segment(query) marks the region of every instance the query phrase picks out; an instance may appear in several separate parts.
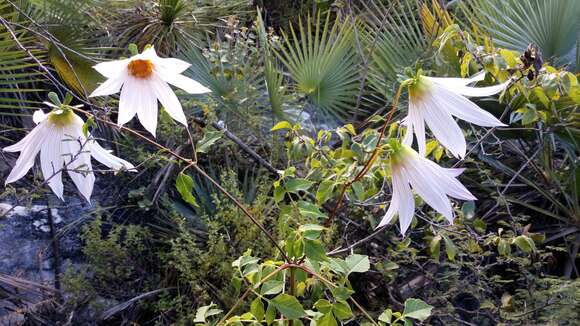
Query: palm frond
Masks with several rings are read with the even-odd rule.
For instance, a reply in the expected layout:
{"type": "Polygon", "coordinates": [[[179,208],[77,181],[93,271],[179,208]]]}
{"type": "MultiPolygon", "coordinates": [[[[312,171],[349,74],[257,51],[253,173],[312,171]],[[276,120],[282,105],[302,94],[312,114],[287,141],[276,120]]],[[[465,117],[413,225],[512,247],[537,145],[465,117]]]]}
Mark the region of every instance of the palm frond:
{"type": "Polygon", "coordinates": [[[165,55],[169,55],[195,48],[201,48],[205,43],[205,34],[210,33],[217,27],[221,27],[227,24],[228,17],[246,12],[248,8],[248,2],[239,0],[215,0],[211,1],[205,0],[193,2],[182,0],[158,0],[149,2],[135,1],[127,1],[123,7],[118,9],[114,15],[107,19],[113,24],[112,31],[121,47],[135,42],[141,49],[148,44],[156,45],[157,51],[165,55]]]}
{"type": "Polygon", "coordinates": [[[340,120],[345,119],[351,112],[358,92],[359,80],[358,68],[359,62],[352,44],[353,38],[353,25],[350,17],[341,22],[337,17],[331,25],[330,13],[322,20],[320,12],[313,17],[308,15],[305,23],[300,18],[297,35],[294,26],[290,24],[290,35],[283,32],[284,44],[275,51],[295,83],[297,90],[306,95],[310,102],[324,114],[329,115],[340,120]]]}
{"type": "Polygon", "coordinates": [[[285,93],[282,85],[283,81],[283,76],[276,67],[275,59],[270,50],[270,47],[265,25],[259,10],[258,11],[257,19],[259,39],[263,54],[264,59],[264,75],[265,83],[268,93],[271,107],[273,112],[278,118],[283,119],[284,117],[283,106],[282,108],[285,93]]]}
{"type": "Polygon", "coordinates": [[[38,63],[22,48],[25,48],[41,62],[45,62],[46,58],[44,49],[38,46],[34,37],[29,34],[27,30],[21,27],[25,23],[20,21],[21,16],[10,3],[0,4],[0,44],[0,116],[23,116],[30,115],[30,111],[22,111],[36,109],[38,101],[33,100],[38,92],[46,91],[42,85],[46,81],[44,73],[39,67],[38,63]]]}
{"type": "Polygon", "coordinates": [[[474,25],[492,37],[494,42],[498,46],[523,52],[530,43],[536,44],[541,50],[545,58],[555,58],[559,64],[573,63],[576,55],[576,43],[580,34],[580,1],[560,0],[530,0],[526,1],[514,0],[470,0],[460,2],[459,5],[464,14],[466,23],[474,25]]]}
{"type": "Polygon", "coordinates": [[[376,91],[388,96],[392,93],[392,87],[390,87],[404,68],[413,64],[419,59],[424,57],[431,44],[430,38],[425,35],[421,22],[417,19],[419,8],[414,0],[395,0],[388,7],[379,1],[374,1],[364,2],[359,11],[364,23],[363,36],[365,47],[370,49],[371,62],[369,66],[369,83],[376,91]]]}

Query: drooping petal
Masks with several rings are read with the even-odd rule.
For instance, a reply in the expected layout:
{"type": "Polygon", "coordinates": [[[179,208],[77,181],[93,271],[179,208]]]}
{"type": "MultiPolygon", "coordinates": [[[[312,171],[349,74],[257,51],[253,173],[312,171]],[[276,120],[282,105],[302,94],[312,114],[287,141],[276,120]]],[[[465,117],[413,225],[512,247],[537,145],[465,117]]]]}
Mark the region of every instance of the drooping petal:
{"type": "Polygon", "coordinates": [[[87,145],[88,149],[90,150],[91,156],[101,163],[110,168],[114,170],[119,170],[123,169],[129,170],[133,172],[137,171],[131,163],[113,155],[111,151],[107,150],[100,146],[96,140],[90,140],[87,145]]]}
{"type": "Polygon", "coordinates": [[[465,170],[465,168],[443,168],[444,172],[445,171],[451,176],[455,178],[461,175],[465,170]]]}
{"type": "Polygon", "coordinates": [[[153,82],[155,83],[152,87],[154,91],[157,98],[163,106],[166,112],[175,120],[186,126],[187,126],[187,120],[185,115],[181,104],[179,100],[173,91],[167,83],[156,76],[155,75],[153,82]]]}
{"type": "Polygon", "coordinates": [[[439,84],[447,88],[452,89],[457,87],[461,87],[466,86],[474,82],[480,81],[485,79],[485,71],[481,71],[469,78],[444,77],[433,77],[423,76],[434,83],[439,84]]]}
{"type": "Polygon", "coordinates": [[[24,139],[18,143],[3,149],[6,151],[21,151],[21,152],[13,168],[7,178],[4,184],[8,184],[16,181],[23,177],[30,169],[34,164],[35,158],[40,150],[41,146],[47,135],[46,129],[46,125],[43,123],[34,128],[28,136],[30,137],[24,139]]]}
{"type": "Polygon", "coordinates": [[[414,133],[413,128],[413,124],[409,122],[409,121],[406,117],[406,126],[407,128],[405,134],[403,138],[402,143],[408,146],[412,146],[413,140],[414,139],[413,135],[414,133]]]}
{"type": "Polygon", "coordinates": [[[65,135],[62,140],[63,156],[68,174],[79,191],[89,203],[95,180],[92,170],[91,157],[86,145],[86,141],[81,131],[74,127],[65,129],[65,135]]]}
{"type": "Polygon", "coordinates": [[[510,81],[509,80],[504,83],[492,86],[486,87],[470,87],[466,86],[453,88],[451,90],[459,94],[466,96],[475,97],[479,97],[490,96],[498,93],[502,91],[509,85],[510,81]]]}
{"type": "Polygon", "coordinates": [[[434,86],[441,95],[441,97],[446,99],[446,108],[449,113],[458,118],[477,125],[486,127],[505,126],[505,125],[490,113],[484,110],[468,99],[462,96],[455,95],[453,92],[442,87],[434,86]]]}
{"type": "Polygon", "coordinates": [[[476,200],[476,197],[467,190],[456,178],[458,171],[463,169],[446,169],[441,167],[435,163],[429,160],[424,158],[420,158],[425,167],[430,173],[435,182],[439,185],[441,189],[445,194],[454,198],[465,200],[476,200]]]}
{"type": "MultiPolygon", "coordinates": [[[[446,108],[445,99],[435,94],[430,99],[430,101],[425,103],[422,109],[422,113],[426,122],[436,139],[455,156],[461,158],[465,156],[467,145],[462,131],[449,112],[445,110],[446,108]]],[[[461,96],[456,94],[452,96],[461,96]]]]}
{"type": "Polygon", "coordinates": [[[121,76],[114,78],[110,78],[108,79],[96,88],[89,96],[90,97],[103,96],[114,94],[119,92],[124,82],[124,80],[123,76],[121,76]]]}
{"type": "Polygon", "coordinates": [[[3,148],[3,151],[8,152],[18,152],[22,151],[32,144],[31,142],[35,140],[35,139],[38,140],[36,135],[40,132],[41,132],[42,128],[40,127],[35,127],[22,139],[18,142],[10,146],[3,148]]]}
{"type": "MultiPolygon", "coordinates": [[[[414,191],[422,197],[425,202],[448,219],[449,220],[453,220],[453,213],[450,201],[443,190],[441,185],[433,178],[433,174],[419,157],[417,153],[417,157],[407,157],[402,163],[405,167],[403,175],[410,183],[414,191]]],[[[445,173],[443,170],[441,173],[445,173]]]]}
{"type": "Polygon", "coordinates": [[[61,147],[63,146],[62,142],[63,134],[62,128],[50,127],[46,126],[47,134],[42,146],[40,156],[41,169],[43,174],[44,179],[57,197],[64,201],[63,192],[62,172],[64,159],[61,147]]]}
{"type": "Polygon", "coordinates": [[[187,77],[180,74],[176,74],[168,73],[164,71],[160,71],[162,72],[158,72],[159,77],[166,82],[184,90],[185,91],[191,94],[199,94],[211,92],[211,90],[207,88],[198,82],[192,79],[187,77]]]}
{"type": "Polygon", "coordinates": [[[423,111],[423,102],[415,103],[409,102],[409,111],[410,119],[412,122],[417,140],[419,152],[422,156],[426,156],[426,148],[425,127],[425,123],[423,114],[422,109],[423,111]]]}
{"type": "Polygon", "coordinates": [[[413,195],[408,182],[405,178],[403,173],[404,168],[400,168],[402,169],[393,174],[393,188],[397,189],[396,193],[398,197],[397,202],[398,202],[399,222],[401,230],[401,234],[404,235],[408,229],[411,224],[414,214],[415,207],[413,195]]]}
{"type": "Polygon", "coordinates": [[[399,190],[397,190],[397,189],[393,187],[393,192],[389,206],[385,214],[378,225],[377,228],[379,228],[390,223],[393,218],[398,211],[399,209],[398,204],[399,206],[398,201],[399,195],[394,193],[399,190]]]}
{"type": "Polygon", "coordinates": [[[142,90],[137,86],[140,86],[136,83],[134,78],[128,78],[125,82],[122,88],[119,102],[118,117],[118,125],[121,126],[130,121],[135,115],[139,107],[140,101],[139,94],[142,90]]]}
{"type": "Polygon", "coordinates": [[[123,75],[127,75],[127,66],[131,59],[123,59],[119,60],[116,60],[105,62],[100,63],[92,67],[96,70],[102,75],[108,78],[116,78],[123,75]]]}
{"type": "Polygon", "coordinates": [[[157,99],[153,87],[155,85],[151,85],[150,81],[144,80],[138,80],[137,83],[140,84],[139,89],[144,91],[138,94],[138,99],[139,103],[137,109],[136,108],[138,118],[143,127],[148,131],[155,137],[156,133],[157,121],[158,108],[157,99]]]}

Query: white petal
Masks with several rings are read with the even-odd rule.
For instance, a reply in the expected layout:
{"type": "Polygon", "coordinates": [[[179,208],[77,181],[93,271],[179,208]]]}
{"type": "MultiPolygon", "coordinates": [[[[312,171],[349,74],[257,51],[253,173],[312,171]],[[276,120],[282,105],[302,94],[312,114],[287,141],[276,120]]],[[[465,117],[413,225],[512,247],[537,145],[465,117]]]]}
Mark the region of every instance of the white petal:
{"type": "Polygon", "coordinates": [[[405,134],[403,138],[402,143],[408,146],[412,146],[413,140],[414,139],[413,136],[414,131],[413,130],[413,124],[409,122],[409,120],[408,118],[404,118],[406,119],[406,124],[407,130],[406,128],[405,134]]]}
{"type": "Polygon", "coordinates": [[[139,89],[145,90],[138,94],[138,99],[139,103],[136,109],[138,118],[144,128],[148,131],[155,137],[156,133],[157,121],[158,108],[157,101],[151,80],[139,80],[136,82],[140,83],[139,89]]]}
{"type": "Polygon", "coordinates": [[[147,60],[151,60],[153,61],[157,59],[160,59],[156,53],[154,46],[150,46],[141,53],[130,58],[130,60],[141,59],[147,60]]]}
{"type": "Polygon", "coordinates": [[[426,156],[426,149],[425,128],[425,124],[424,117],[422,112],[424,105],[421,101],[418,103],[410,103],[409,109],[410,115],[410,119],[414,127],[414,131],[417,138],[418,148],[419,148],[419,152],[422,156],[426,156]]]}
{"type": "Polygon", "coordinates": [[[207,88],[198,82],[192,79],[187,77],[180,74],[171,73],[166,71],[157,71],[159,76],[163,80],[191,94],[199,94],[211,92],[211,90],[207,88]]]}
{"type": "Polygon", "coordinates": [[[390,223],[394,216],[398,211],[398,201],[397,201],[399,196],[396,196],[394,192],[396,191],[393,187],[393,192],[389,206],[385,214],[381,220],[377,228],[379,228],[390,223]]]}
{"type": "MultiPolygon", "coordinates": [[[[29,135],[31,136],[27,139],[23,139],[21,142],[9,147],[15,151],[22,151],[16,162],[14,167],[6,179],[5,184],[11,183],[16,181],[23,177],[30,169],[34,165],[34,161],[36,156],[40,150],[42,144],[46,136],[46,124],[39,124],[29,135]]],[[[3,150],[9,149],[8,147],[3,150]]]]}
{"type": "Polygon", "coordinates": [[[108,78],[116,78],[122,75],[128,75],[127,66],[131,59],[124,59],[120,60],[116,60],[105,62],[100,63],[92,67],[104,76],[108,78]]]}
{"type": "Polygon", "coordinates": [[[443,88],[435,86],[437,92],[446,99],[446,107],[447,111],[458,118],[477,125],[486,127],[505,126],[505,125],[490,113],[484,110],[468,99],[462,96],[456,96],[453,92],[443,88]]]}
{"type": "Polygon", "coordinates": [[[95,179],[94,175],[92,171],[91,158],[90,154],[85,146],[86,140],[79,130],[69,128],[64,132],[68,134],[63,141],[63,147],[64,159],[68,173],[76,187],[86,200],[90,203],[90,199],[92,192],[95,179]]]}
{"type": "Polygon", "coordinates": [[[158,71],[166,72],[169,74],[180,74],[189,68],[192,65],[180,59],[172,58],[161,58],[157,57],[157,58],[153,60],[154,65],[157,72],[158,71]]]}
{"type": "Polygon", "coordinates": [[[44,179],[57,197],[64,201],[63,192],[62,171],[64,160],[61,149],[63,145],[61,141],[63,137],[63,128],[47,127],[47,134],[41,149],[40,158],[41,168],[44,179]]]}
{"type": "MultiPolygon", "coordinates": [[[[423,117],[424,117],[427,124],[439,142],[451,152],[455,156],[461,158],[465,156],[466,150],[466,142],[462,131],[451,115],[446,109],[448,106],[447,99],[434,94],[434,96],[430,98],[430,102],[426,102],[422,110],[423,117]]],[[[452,96],[460,97],[461,95],[455,95],[452,96]]]]}
{"type": "Polygon", "coordinates": [[[18,152],[22,151],[28,147],[33,145],[32,143],[35,138],[37,142],[38,140],[36,135],[44,128],[42,127],[36,126],[38,127],[33,128],[25,137],[18,142],[10,146],[3,148],[3,151],[10,152],[18,152]]]}
{"type": "Polygon", "coordinates": [[[455,178],[461,175],[465,170],[465,168],[444,168],[444,169],[450,176],[455,178]]]}
{"type": "Polygon", "coordinates": [[[124,82],[124,79],[120,76],[121,77],[114,78],[110,78],[108,79],[95,89],[89,96],[90,97],[103,96],[114,94],[119,92],[124,82]]]}
{"type": "Polygon", "coordinates": [[[48,115],[46,114],[41,110],[36,110],[33,114],[33,122],[37,124],[47,119],[48,115]]]}
{"type": "Polygon", "coordinates": [[[397,188],[396,194],[398,195],[398,200],[399,222],[401,230],[401,234],[404,235],[408,229],[411,224],[414,214],[415,206],[414,201],[413,194],[410,188],[407,180],[402,171],[398,173],[393,173],[393,188],[397,188]]]}
{"type": "Polygon", "coordinates": [[[94,140],[90,140],[87,145],[87,146],[91,153],[91,156],[101,163],[110,168],[116,170],[126,169],[135,172],[137,171],[132,164],[122,159],[111,154],[111,151],[107,150],[102,147],[94,140]]]}
{"type": "Polygon", "coordinates": [[[410,159],[408,156],[403,162],[405,169],[403,170],[405,178],[409,180],[414,191],[418,193],[422,197],[424,201],[437,211],[443,215],[449,220],[453,220],[453,213],[450,201],[447,197],[440,184],[433,178],[433,174],[425,164],[423,160],[428,160],[418,156],[410,159]]]}
{"type": "Polygon", "coordinates": [[[187,126],[187,120],[182,108],[182,106],[179,100],[173,91],[166,82],[165,82],[155,75],[153,82],[155,83],[152,87],[154,91],[157,98],[163,106],[166,112],[175,120],[186,126],[187,126]]]}
{"type": "Polygon", "coordinates": [[[445,194],[451,197],[464,200],[476,200],[476,197],[472,194],[456,179],[456,175],[458,175],[458,171],[463,169],[446,169],[441,167],[435,163],[429,160],[422,158],[425,167],[430,173],[435,182],[437,183],[445,194]]]}
{"type": "Polygon", "coordinates": [[[485,79],[485,71],[481,71],[469,78],[442,77],[434,77],[422,76],[435,83],[443,86],[450,89],[466,86],[474,82],[480,81],[485,79]]]}
{"type": "Polygon", "coordinates": [[[119,101],[118,118],[118,125],[121,126],[130,121],[134,117],[139,106],[139,100],[140,92],[144,91],[139,88],[134,78],[128,78],[125,82],[122,88],[120,97],[119,101]]]}
{"type": "Polygon", "coordinates": [[[452,89],[456,93],[472,97],[481,97],[493,95],[498,93],[504,90],[510,82],[509,80],[501,84],[487,87],[471,87],[465,86],[452,89]]]}

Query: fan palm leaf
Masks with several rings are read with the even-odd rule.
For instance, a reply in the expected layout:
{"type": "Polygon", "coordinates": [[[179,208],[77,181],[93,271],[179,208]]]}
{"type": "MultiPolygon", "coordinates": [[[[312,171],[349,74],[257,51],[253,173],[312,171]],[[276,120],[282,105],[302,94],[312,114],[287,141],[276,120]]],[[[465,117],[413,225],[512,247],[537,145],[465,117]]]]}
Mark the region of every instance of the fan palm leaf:
{"type": "Polygon", "coordinates": [[[469,0],[460,2],[459,5],[464,14],[466,23],[472,24],[492,37],[497,46],[515,50],[522,51],[531,43],[536,44],[541,50],[545,58],[556,58],[556,63],[575,63],[577,43],[580,36],[580,1],[568,0],[469,0]]]}
{"type": "Polygon", "coordinates": [[[321,19],[321,14],[317,13],[315,17],[308,16],[305,22],[299,19],[298,36],[293,25],[290,25],[290,34],[283,33],[284,45],[275,51],[288,71],[298,90],[307,95],[310,102],[317,108],[321,109],[323,114],[329,115],[340,120],[344,119],[351,113],[354,101],[358,92],[359,80],[358,68],[359,60],[352,45],[353,37],[353,28],[352,20],[348,18],[341,22],[337,17],[331,25],[330,14],[327,14],[325,19],[321,19]]]}

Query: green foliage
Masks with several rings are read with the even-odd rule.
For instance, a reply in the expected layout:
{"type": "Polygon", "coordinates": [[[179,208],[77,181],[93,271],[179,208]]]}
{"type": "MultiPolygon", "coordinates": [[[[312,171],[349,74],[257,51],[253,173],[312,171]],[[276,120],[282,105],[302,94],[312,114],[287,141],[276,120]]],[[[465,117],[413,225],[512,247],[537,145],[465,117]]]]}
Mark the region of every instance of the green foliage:
{"type": "Polygon", "coordinates": [[[371,58],[368,65],[368,80],[372,88],[381,94],[393,95],[394,89],[393,85],[397,78],[397,74],[401,74],[404,68],[412,65],[421,58],[426,57],[431,45],[430,38],[424,34],[422,26],[416,15],[417,10],[415,1],[399,0],[386,4],[377,0],[363,2],[359,9],[364,18],[361,35],[364,42],[364,48],[368,51],[367,55],[371,58]]]}
{"type": "Polygon", "coordinates": [[[103,220],[99,217],[84,227],[82,233],[82,238],[85,243],[82,251],[91,267],[91,274],[93,286],[97,288],[103,293],[126,296],[131,294],[126,293],[128,287],[122,286],[134,277],[136,272],[135,268],[138,264],[139,260],[146,251],[146,242],[150,236],[148,230],[142,227],[135,225],[122,226],[120,225],[114,225],[107,234],[103,230],[103,220]]]}
{"type": "Polygon", "coordinates": [[[576,1],[558,0],[533,0],[525,1],[511,0],[507,1],[499,0],[471,0],[460,2],[461,7],[468,23],[474,25],[480,30],[492,37],[495,44],[504,48],[521,51],[525,50],[530,43],[537,44],[546,58],[556,58],[556,64],[567,64],[574,63],[578,38],[580,31],[580,24],[576,18],[580,15],[580,3],[576,1]]]}
{"type": "Polygon", "coordinates": [[[320,12],[313,17],[309,15],[304,22],[300,18],[297,32],[292,24],[289,33],[283,33],[283,44],[276,48],[276,52],[294,80],[297,91],[306,95],[311,103],[315,105],[315,109],[320,109],[323,113],[342,120],[351,113],[353,100],[358,90],[358,59],[352,46],[353,38],[353,18],[346,18],[341,21],[337,18],[332,25],[330,14],[322,18],[320,12]]]}
{"type": "MultiPolygon", "coordinates": [[[[554,55],[567,62],[576,5],[565,1],[462,1],[463,16],[450,13],[436,1],[362,1],[358,3],[319,1],[279,4],[310,12],[311,6],[327,10],[297,21],[283,21],[282,40],[278,39],[271,12],[259,12],[254,25],[244,19],[246,2],[210,1],[190,2],[178,0],[110,2],[106,8],[89,1],[33,1],[29,13],[57,39],[48,40],[22,27],[32,27],[10,4],[0,4],[1,22],[8,22],[21,43],[54,73],[54,78],[83,98],[99,80],[91,77],[93,59],[120,56],[111,46],[155,44],[160,53],[178,55],[193,65],[186,73],[213,90],[209,96],[189,96],[177,90],[187,115],[199,123],[187,134],[161,110],[158,142],[195,161],[215,182],[193,169],[189,160],[177,161],[165,150],[127,136],[120,139],[119,146],[132,149],[129,161],[141,163],[137,174],[113,197],[106,224],[100,216],[82,229],[86,265],[64,272],[63,287],[70,295],[65,305],[72,310],[98,296],[123,300],[129,309],[119,311],[118,322],[217,325],[292,325],[389,324],[545,324],[578,319],[578,281],[566,280],[577,276],[578,202],[578,109],[580,87],[575,74],[546,62],[554,55]],[[417,196],[415,217],[406,237],[400,237],[393,223],[380,230],[373,230],[392,199],[390,158],[406,108],[405,93],[388,119],[376,104],[390,102],[400,73],[411,66],[434,76],[467,77],[483,70],[485,77],[477,87],[510,80],[512,85],[497,98],[482,98],[476,103],[511,125],[488,131],[462,124],[470,154],[458,163],[435,139],[427,143],[427,155],[444,167],[466,168],[460,179],[479,200],[452,204],[456,217],[452,226],[417,196]],[[336,127],[319,124],[319,116],[303,121],[291,117],[291,112],[319,113],[343,120],[355,116],[359,93],[368,101],[361,105],[378,113],[367,119],[336,127]],[[268,176],[247,155],[248,148],[270,163],[268,176]],[[246,144],[243,151],[229,139],[231,135],[211,128],[216,121],[246,144]],[[168,289],[158,296],[131,300],[153,289],[168,289]],[[532,39],[540,48],[526,45],[532,39]]],[[[0,77],[0,103],[3,117],[38,108],[37,92],[46,88],[65,93],[60,84],[47,81],[45,71],[22,50],[4,24],[0,25],[0,77]]],[[[110,118],[113,102],[95,102],[96,119],[86,124],[110,139],[114,133],[100,125],[97,118],[110,118]]],[[[10,188],[2,196],[19,193],[31,200],[40,195],[10,188]]],[[[4,117],[11,131],[25,126],[4,117]]],[[[59,96],[48,94],[55,104],[59,96]]]]}

